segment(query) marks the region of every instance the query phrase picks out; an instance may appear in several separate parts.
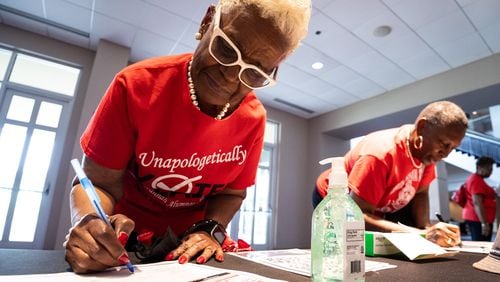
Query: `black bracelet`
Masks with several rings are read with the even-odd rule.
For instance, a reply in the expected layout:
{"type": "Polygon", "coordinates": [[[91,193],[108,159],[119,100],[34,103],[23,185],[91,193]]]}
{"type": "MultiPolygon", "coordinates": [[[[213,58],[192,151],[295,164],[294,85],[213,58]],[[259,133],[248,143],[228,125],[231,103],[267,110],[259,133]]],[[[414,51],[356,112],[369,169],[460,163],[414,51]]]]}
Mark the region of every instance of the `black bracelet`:
{"type": "Polygon", "coordinates": [[[223,243],[226,238],[226,231],[223,225],[222,225],[218,222],[216,220],[210,219],[205,219],[200,221],[199,221],[194,224],[189,228],[186,230],[183,236],[184,237],[189,234],[200,231],[203,231],[207,233],[213,238],[222,246],[223,243]]]}

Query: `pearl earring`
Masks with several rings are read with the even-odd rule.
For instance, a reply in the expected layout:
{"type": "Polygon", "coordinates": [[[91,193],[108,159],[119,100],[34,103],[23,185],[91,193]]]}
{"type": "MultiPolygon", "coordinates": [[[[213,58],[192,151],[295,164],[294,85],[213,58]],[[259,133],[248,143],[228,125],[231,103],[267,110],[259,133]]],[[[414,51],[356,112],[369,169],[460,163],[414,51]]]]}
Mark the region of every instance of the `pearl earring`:
{"type": "Polygon", "coordinates": [[[196,32],[195,34],[195,38],[196,40],[200,40],[202,38],[202,34],[200,32],[196,32]]]}

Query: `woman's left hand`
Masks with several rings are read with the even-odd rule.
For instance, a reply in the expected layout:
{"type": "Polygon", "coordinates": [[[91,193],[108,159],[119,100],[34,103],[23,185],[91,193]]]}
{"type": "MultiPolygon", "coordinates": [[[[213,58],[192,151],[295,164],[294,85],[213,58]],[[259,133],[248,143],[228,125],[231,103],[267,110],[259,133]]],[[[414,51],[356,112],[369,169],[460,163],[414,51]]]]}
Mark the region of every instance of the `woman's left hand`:
{"type": "Polygon", "coordinates": [[[203,231],[197,231],[199,232],[194,232],[184,237],[182,243],[174,250],[169,253],[165,258],[165,260],[172,260],[178,258],[179,263],[183,264],[189,261],[197,255],[196,261],[198,264],[202,264],[209,260],[214,255],[216,260],[222,262],[224,259],[224,253],[221,247],[218,242],[207,233],[203,231]]]}
{"type": "Polygon", "coordinates": [[[458,226],[442,222],[440,222],[426,229],[426,239],[435,243],[443,247],[451,247],[456,246],[461,244],[460,230],[458,226]]]}

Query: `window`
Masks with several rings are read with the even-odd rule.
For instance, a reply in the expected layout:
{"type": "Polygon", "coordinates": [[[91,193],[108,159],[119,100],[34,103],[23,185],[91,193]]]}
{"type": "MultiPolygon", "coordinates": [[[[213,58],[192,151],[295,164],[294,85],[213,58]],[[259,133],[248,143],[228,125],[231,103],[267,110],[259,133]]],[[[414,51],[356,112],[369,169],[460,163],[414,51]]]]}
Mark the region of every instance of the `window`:
{"type": "Polygon", "coordinates": [[[42,89],[59,93],[70,96],[73,96],[76,84],[79,74],[79,70],[75,68],[48,61],[31,56],[20,54],[18,54],[10,77],[10,81],[17,83],[35,87],[42,89]]]}
{"type": "Polygon", "coordinates": [[[254,249],[259,250],[273,249],[272,240],[274,233],[272,228],[273,224],[273,214],[275,202],[274,199],[274,194],[276,183],[276,168],[277,150],[279,130],[279,124],[274,122],[268,121],[266,124],[266,128],[264,140],[264,146],[258,167],[255,185],[247,189],[247,196],[238,212],[228,226],[227,231],[233,239],[242,239],[251,244],[254,249]]]}
{"type": "Polygon", "coordinates": [[[55,150],[57,144],[62,144],[67,127],[67,122],[70,111],[70,103],[75,91],[80,71],[79,69],[12,50],[0,48],[0,171],[2,175],[0,179],[0,247],[27,248],[41,248],[48,220],[48,212],[43,212],[51,207],[44,204],[51,195],[50,190],[50,183],[54,181],[50,176],[56,174],[49,172],[58,170],[52,162],[62,150],[55,150]]]}

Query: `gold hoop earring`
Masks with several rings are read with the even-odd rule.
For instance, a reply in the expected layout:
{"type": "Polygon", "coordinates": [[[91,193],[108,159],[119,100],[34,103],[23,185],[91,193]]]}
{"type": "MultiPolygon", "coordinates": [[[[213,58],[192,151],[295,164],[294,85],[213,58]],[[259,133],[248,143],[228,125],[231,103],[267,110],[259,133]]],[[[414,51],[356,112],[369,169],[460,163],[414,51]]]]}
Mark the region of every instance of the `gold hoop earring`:
{"type": "Polygon", "coordinates": [[[420,134],[414,141],[413,143],[413,147],[418,150],[420,150],[423,146],[423,138],[420,134]]]}
{"type": "Polygon", "coordinates": [[[197,40],[201,40],[202,36],[203,35],[199,32],[196,32],[195,35],[195,39],[197,40]]]}

